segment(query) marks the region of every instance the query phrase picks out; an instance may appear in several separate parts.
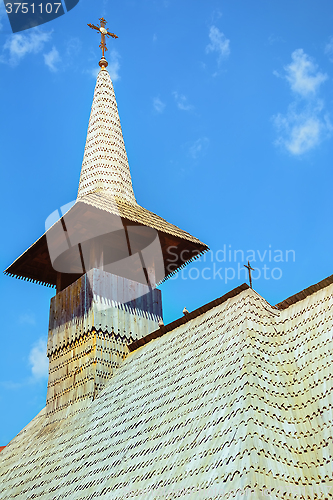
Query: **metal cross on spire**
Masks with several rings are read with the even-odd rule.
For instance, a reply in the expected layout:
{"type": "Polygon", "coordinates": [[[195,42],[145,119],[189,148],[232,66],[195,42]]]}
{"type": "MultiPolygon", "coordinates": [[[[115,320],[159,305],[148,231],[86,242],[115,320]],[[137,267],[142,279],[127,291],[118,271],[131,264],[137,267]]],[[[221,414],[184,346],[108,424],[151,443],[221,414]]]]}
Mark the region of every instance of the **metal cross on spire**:
{"type": "Polygon", "coordinates": [[[255,269],[251,267],[251,264],[250,266],[249,262],[248,260],[248,265],[244,265],[244,268],[245,266],[248,270],[249,276],[250,287],[252,288],[252,280],[251,271],[254,271],[255,269]]]}
{"type": "Polygon", "coordinates": [[[107,23],[107,22],[103,17],[99,19],[100,21],[100,26],[96,26],[92,24],[88,24],[89,27],[96,30],[101,33],[101,42],[99,46],[102,50],[102,57],[99,63],[100,67],[105,70],[108,65],[108,63],[106,60],[104,55],[106,50],[108,50],[106,46],[105,40],[105,36],[114,38],[118,38],[118,36],[113,33],[108,32],[106,28],[105,27],[107,23]]]}

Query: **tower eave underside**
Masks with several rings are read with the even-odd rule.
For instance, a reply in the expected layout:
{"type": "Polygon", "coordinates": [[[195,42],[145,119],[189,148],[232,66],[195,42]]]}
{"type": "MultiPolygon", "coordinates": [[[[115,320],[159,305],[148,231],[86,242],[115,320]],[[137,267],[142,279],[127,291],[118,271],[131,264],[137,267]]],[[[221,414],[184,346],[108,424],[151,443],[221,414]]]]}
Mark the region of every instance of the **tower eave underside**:
{"type": "MultiPolygon", "coordinates": [[[[133,226],[142,227],[155,230],[158,234],[163,256],[165,268],[165,277],[158,282],[164,281],[190,262],[209,250],[208,246],[196,238],[153,213],[136,204],[128,204],[111,197],[113,203],[110,203],[109,195],[101,193],[93,193],[78,201],[64,216],[67,227],[74,226],[76,232],[70,240],[79,240],[86,228],[86,221],[94,220],[100,223],[109,214],[119,219],[123,227],[133,226]],[[172,248],[172,265],[167,269],[170,248],[172,248]]],[[[53,241],[55,245],[60,247],[63,239],[63,227],[60,219],[4,271],[5,274],[21,279],[35,282],[47,286],[55,287],[57,282],[57,272],[52,265],[49,252],[48,242],[53,241]]],[[[79,278],[84,273],[79,269],[73,269],[72,275],[72,282],[79,278]]],[[[89,239],[86,233],[82,240],[89,239]]]]}

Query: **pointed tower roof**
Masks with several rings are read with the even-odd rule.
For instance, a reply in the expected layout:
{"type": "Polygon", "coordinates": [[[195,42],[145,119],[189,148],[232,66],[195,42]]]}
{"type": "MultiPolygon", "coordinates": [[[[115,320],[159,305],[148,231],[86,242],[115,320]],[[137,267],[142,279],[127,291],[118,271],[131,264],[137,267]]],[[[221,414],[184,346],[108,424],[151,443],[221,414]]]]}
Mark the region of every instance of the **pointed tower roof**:
{"type": "Polygon", "coordinates": [[[57,212],[56,222],[4,272],[19,278],[31,280],[46,285],[59,287],[59,273],[68,274],[60,289],[75,281],[90,269],[102,265],[104,270],[140,282],[147,282],[147,269],[151,269],[153,278],[148,282],[155,285],[165,280],[208,249],[207,245],[183,230],[137,204],[134,194],[130,171],[112,81],[106,68],[107,64],[103,54],[100,64],[101,68],[98,74],[91,111],[76,203],[62,216],[57,212]],[[131,256],[130,262],[123,260],[131,256]],[[123,265],[114,264],[121,261],[123,265]]]}
{"type": "Polygon", "coordinates": [[[103,191],[127,203],[136,204],[128,161],[118,111],[113,85],[108,71],[103,68],[99,72],[97,79],[93,100],[88,128],[86,143],[81,171],[78,193],[78,199],[88,194],[103,191]]]}

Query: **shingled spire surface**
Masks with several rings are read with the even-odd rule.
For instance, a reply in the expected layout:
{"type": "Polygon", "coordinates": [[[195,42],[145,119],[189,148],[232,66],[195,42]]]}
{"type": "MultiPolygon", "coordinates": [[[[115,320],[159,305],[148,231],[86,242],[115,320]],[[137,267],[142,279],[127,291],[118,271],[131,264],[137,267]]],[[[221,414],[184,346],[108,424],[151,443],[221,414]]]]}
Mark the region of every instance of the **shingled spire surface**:
{"type": "Polygon", "coordinates": [[[108,71],[103,69],[98,74],[91,111],[78,191],[78,199],[85,195],[101,191],[106,191],[111,195],[129,203],[136,204],[131,178],[128,160],[123,137],[113,85],[108,71]]]}

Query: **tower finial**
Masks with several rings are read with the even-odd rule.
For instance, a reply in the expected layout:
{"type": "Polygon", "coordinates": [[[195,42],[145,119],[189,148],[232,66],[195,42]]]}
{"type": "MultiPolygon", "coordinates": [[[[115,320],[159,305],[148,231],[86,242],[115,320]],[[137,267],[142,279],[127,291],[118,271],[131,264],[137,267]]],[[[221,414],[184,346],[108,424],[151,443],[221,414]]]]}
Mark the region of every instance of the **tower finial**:
{"type": "Polygon", "coordinates": [[[99,60],[99,64],[102,70],[105,70],[108,65],[108,63],[105,58],[105,51],[107,51],[108,50],[106,46],[105,39],[106,36],[114,38],[118,38],[118,36],[113,33],[108,32],[106,28],[105,27],[107,23],[107,22],[103,17],[99,19],[100,21],[100,26],[96,26],[92,24],[88,24],[89,27],[96,30],[101,33],[101,42],[99,46],[102,50],[102,57],[100,61],[99,60]]]}

